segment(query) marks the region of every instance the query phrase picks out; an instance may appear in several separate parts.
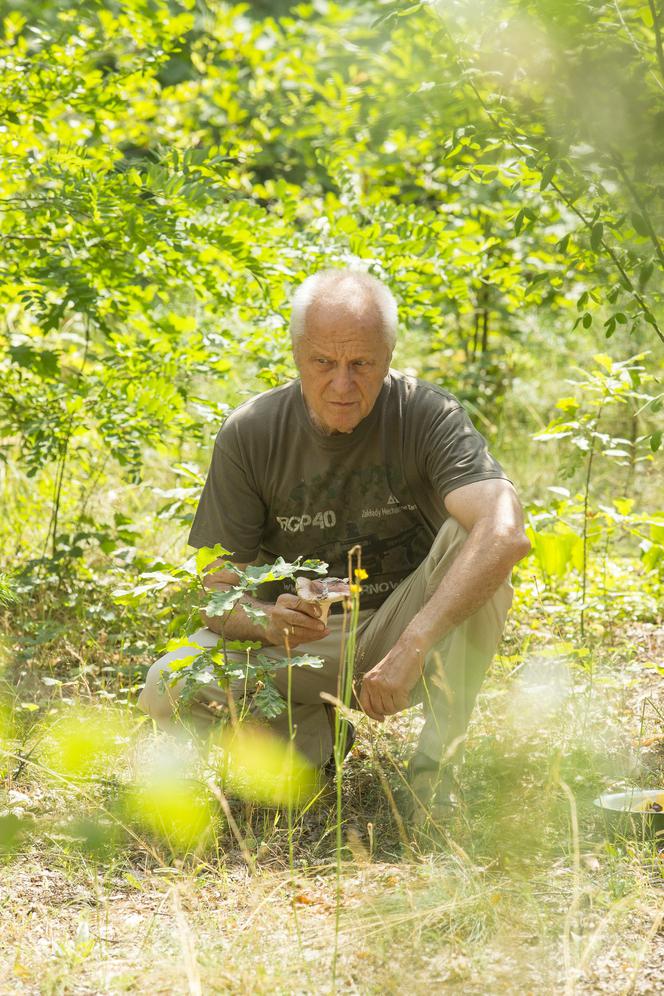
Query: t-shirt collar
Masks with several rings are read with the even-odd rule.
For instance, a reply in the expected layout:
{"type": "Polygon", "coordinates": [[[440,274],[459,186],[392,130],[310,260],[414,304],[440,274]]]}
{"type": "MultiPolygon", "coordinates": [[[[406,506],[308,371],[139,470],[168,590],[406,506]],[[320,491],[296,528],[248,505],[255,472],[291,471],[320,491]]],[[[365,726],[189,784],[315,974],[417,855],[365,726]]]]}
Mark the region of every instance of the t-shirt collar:
{"type": "Polygon", "coordinates": [[[297,386],[296,393],[296,409],[300,425],[316,442],[320,447],[331,450],[342,450],[355,446],[359,440],[363,440],[380,420],[390,390],[391,380],[389,372],[385,378],[381,390],[371,411],[350,433],[342,433],[328,434],[320,430],[312,420],[304,399],[299,378],[294,382],[297,386]]]}

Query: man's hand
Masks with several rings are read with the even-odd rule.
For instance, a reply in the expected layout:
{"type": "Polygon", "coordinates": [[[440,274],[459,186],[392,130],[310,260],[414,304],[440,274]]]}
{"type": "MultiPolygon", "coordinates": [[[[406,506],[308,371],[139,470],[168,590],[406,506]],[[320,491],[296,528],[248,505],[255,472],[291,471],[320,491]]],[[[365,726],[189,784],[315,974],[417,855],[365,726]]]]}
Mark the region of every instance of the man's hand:
{"type": "Polygon", "coordinates": [[[267,610],[268,620],[264,627],[267,640],[274,645],[285,646],[287,641],[290,649],[300,644],[318,640],[329,634],[329,630],[319,618],[321,608],[315,603],[308,602],[295,595],[286,593],[280,595],[272,607],[267,610]]]}
{"type": "Polygon", "coordinates": [[[401,711],[409,706],[411,693],[422,674],[423,656],[417,649],[403,650],[397,645],[377,664],[364,675],[358,701],[362,709],[370,718],[382,722],[387,715],[391,715],[401,711]]]}

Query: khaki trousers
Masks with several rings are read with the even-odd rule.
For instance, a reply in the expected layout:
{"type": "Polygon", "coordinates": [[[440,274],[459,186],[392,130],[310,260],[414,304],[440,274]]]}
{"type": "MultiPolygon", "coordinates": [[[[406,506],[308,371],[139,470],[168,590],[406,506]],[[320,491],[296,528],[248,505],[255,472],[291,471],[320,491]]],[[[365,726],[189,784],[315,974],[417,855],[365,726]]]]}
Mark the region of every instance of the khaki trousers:
{"type": "MultiPolygon", "coordinates": [[[[512,586],[507,580],[475,614],[451,631],[426,658],[423,678],[413,693],[412,704],[422,701],[425,719],[417,752],[437,765],[455,743],[461,745],[480,686],[497,647],[512,599],[512,586]]],[[[377,664],[395,644],[408,624],[440,585],[468,535],[452,517],[443,524],[425,561],[393,591],[377,610],[360,610],[355,667],[355,685],[358,690],[361,676],[377,664]]],[[[336,697],[342,646],[343,615],[331,615],[328,623],[330,634],[320,640],[297,646],[294,655],[308,653],[321,657],[325,664],[319,669],[293,667],[291,686],[291,716],[295,731],[295,742],[301,753],[317,766],[325,764],[332,754],[333,736],[328,709],[320,696],[322,692],[336,697]]],[[[137,704],[162,728],[174,732],[183,725],[176,709],[184,681],[164,689],[162,679],[170,674],[172,662],[200,653],[196,649],[184,647],[161,656],[151,667],[137,704]]],[[[227,691],[214,683],[202,685],[187,708],[187,719],[204,732],[219,720],[214,704],[227,702],[227,691]]],[[[190,640],[208,648],[215,647],[221,638],[205,627],[192,634],[190,640]]],[[[289,717],[287,712],[265,723],[280,737],[289,737],[289,717]]],[[[275,681],[282,695],[287,696],[287,670],[277,671],[275,681]]],[[[264,647],[260,653],[279,660],[286,655],[281,647],[264,647]]],[[[241,682],[232,689],[235,698],[247,691],[241,682]]],[[[228,654],[235,659],[246,659],[242,654],[228,654]]]]}

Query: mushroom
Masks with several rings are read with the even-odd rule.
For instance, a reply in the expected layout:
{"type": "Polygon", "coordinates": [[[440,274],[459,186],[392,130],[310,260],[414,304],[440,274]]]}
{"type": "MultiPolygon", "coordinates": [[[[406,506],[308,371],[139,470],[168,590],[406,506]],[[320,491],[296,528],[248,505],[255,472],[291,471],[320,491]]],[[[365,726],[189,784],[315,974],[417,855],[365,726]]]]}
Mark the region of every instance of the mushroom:
{"type": "Polygon", "coordinates": [[[351,595],[348,581],[337,578],[313,579],[298,577],[296,581],[296,593],[302,600],[320,606],[320,620],[326,625],[330,607],[333,603],[342,601],[351,595]]]}

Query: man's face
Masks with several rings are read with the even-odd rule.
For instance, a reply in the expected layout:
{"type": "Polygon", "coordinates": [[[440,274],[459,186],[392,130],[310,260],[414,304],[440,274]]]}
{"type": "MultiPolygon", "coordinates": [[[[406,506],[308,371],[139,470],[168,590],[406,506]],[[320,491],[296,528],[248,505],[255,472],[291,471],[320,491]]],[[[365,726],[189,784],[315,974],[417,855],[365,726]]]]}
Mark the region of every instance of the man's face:
{"type": "Polygon", "coordinates": [[[381,328],[379,314],[373,305],[351,309],[344,306],[314,302],[307,310],[305,332],[296,344],[294,356],[300,374],[302,390],[306,405],[315,424],[326,433],[349,433],[370,413],[377,399],[389,368],[391,353],[381,328]]]}

